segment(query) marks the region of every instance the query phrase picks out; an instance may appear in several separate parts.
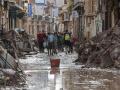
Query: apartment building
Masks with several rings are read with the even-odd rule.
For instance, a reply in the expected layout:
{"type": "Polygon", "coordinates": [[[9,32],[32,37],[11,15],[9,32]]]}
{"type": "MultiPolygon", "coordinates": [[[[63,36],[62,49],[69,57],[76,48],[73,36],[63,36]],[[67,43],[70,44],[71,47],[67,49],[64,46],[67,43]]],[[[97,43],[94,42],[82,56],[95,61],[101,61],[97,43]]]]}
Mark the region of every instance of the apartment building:
{"type": "Polygon", "coordinates": [[[62,4],[59,3],[63,3],[59,1],[61,0],[44,0],[46,1],[42,3],[40,2],[38,1],[40,0],[33,0],[30,2],[27,3],[30,4],[31,4],[32,10],[32,15],[30,16],[26,16],[28,17],[24,18],[24,29],[32,36],[36,38],[37,33],[40,31],[44,30],[46,32],[50,32],[55,31],[57,30],[59,26],[58,25],[57,16],[58,18],[58,8],[61,7],[62,4]]]}
{"type": "Polygon", "coordinates": [[[119,8],[120,10],[120,1],[118,0],[85,0],[85,7],[84,5],[85,9],[85,30],[84,35],[88,38],[90,38],[97,35],[97,34],[101,32],[109,29],[116,26],[119,23],[120,19],[119,15],[120,13],[119,8]]]}
{"type": "Polygon", "coordinates": [[[22,19],[24,16],[26,12],[25,11],[23,5],[24,7],[24,1],[22,0],[18,2],[18,0],[1,0],[0,3],[0,20],[1,18],[0,22],[0,26],[2,29],[9,30],[15,29],[16,27],[20,27],[21,28],[22,27],[21,22],[22,24],[22,19]]]}
{"type": "Polygon", "coordinates": [[[73,25],[71,13],[68,8],[69,8],[69,7],[71,3],[69,0],[63,0],[64,3],[63,4],[59,9],[59,31],[63,31],[62,32],[66,30],[70,30],[68,31],[73,32],[73,25]]]}
{"type": "Polygon", "coordinates": [[[37,33],[43,30],[46,30],[44,26],[44,21],[42,21],[42,18],[44,17],[42,17],[44,13],[44,7],[44,3],[38,2],[35,1],[37,0],[28,0],[27,5],[26,5],[28,13],[26,17],[24,17],[23,21],[24,25],[25,26],[23,26],[25,30],[26,30],[29,35],[31,35],[31,37],[36,38],[37,38],[37,33]],[[43,5],[41,5],[42,3],[43,5]]]}
{"type": "Polygon", "coordinates": [[[83,0],[74,0],[73,5],[72,11],[73,21],[73,33],[74,37],[79,38],[79,40],[82,40],[84,36],[84,21],[85,23],[84,12],[85,10],[84,9],[85,1],[83,0]]]}

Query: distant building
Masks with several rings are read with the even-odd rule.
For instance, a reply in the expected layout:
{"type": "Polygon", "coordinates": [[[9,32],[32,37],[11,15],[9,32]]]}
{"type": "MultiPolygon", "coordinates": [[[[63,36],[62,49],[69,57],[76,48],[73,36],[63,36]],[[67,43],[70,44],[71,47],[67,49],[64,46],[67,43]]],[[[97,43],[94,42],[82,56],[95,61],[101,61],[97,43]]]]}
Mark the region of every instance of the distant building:
{"type": "MultiPolygon", "coordinates": [[[[31,5],[32,10],[31,8],[32,15],[29,16],[28,14],[24,19],[24,28],[27,32],[27,33],[33,37],[33,38],[37,38],[37,33],[40,31],[45,30],[44,24],[43,26],[42,23],[43,25],[42,19],[43,21],[43,17],[42,17],[44,13],[44,3],[40,2],[38,1],[40,0],[33,0],[30,2],[28,2],[28,6],[30,3],[31,5]]],[[[30,7],[26,9],[28,9],[29,12],[30,7]]]]}
{"type": "Polygon", "coordinates": [[[5,30],[9,30],[17,28],[17,27],[22,28],[22,25],[21,25],[23,18],[24,17],[26,13],[24,7],[24,3],[26,2],[19,0],[21,1],[15,0],[0,0],[0,27],[4,28],[5,30]]]}

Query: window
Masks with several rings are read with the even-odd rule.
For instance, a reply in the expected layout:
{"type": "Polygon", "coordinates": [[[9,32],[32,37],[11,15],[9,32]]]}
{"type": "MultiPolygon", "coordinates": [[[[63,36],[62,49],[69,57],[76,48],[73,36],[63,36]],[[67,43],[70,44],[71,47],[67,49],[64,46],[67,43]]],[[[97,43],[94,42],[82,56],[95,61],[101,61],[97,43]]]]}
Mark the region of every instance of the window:
{"type": "Polygon", "coordinates": [[[39,31],[39,25],[37,25],[37,34],[39,31]]]}
{"type": "Polygon", "coordinates": [[[67,0],[64,0],[64,4],[67,4],[67,0]]]}
{"type": "Polygon", "coordinates": [[[34,25],[32,25],[32,33],[34,36],[34,25]]]}
{"type": "Polygon", "coordinates": [[[89,27],[91,23],[91,17],[86,17],[86,26],[89,27]]]}

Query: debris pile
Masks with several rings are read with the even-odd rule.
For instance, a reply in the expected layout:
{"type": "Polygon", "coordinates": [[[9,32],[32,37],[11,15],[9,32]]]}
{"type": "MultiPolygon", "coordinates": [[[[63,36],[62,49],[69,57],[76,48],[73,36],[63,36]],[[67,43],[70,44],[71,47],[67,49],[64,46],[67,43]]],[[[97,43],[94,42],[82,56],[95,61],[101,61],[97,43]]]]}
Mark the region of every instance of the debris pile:
{"type": "Polygon", "coordinates": [[[108,30],[106,31],[101,33],[95,37],[94,37],[89,41],[87,41],[79,45],[78,55],[78,59],[74,62],[78,62],[84,64],[85,64],[86,67],[99,67],[104,68],[113,67],[120,68],[120,27],[116,27],[114,28],[110,29],[112,30],[108,30]]]}
{"type": "Polygon", "coordinates": [[[23,71],[22,72],[22,67],[19,62],[19,58],[25,56],[24,52],[29,52],[33,51],[33,44],[30,37],[25,31],[19,30],[12,30],[8,31],[4,31],[4,33],[3,33],[1,38],[0,39],[0,85],[2,85],[1,82],[4,84],[5,81],[5,84],[9,85],[10,84],[19,84],[19,82],[25,83],[25,75],[23,71]]]}
{"type": "Polygon", "coordinates": [[[20,77],[19,73],[16,71],[12,69],[4,69],[0,68],[0,85],[2,86],[4,86],[2,85],[7,86],[20,85],[20,83],[23,84],[25,83],[25,80],[22,79],[22,77],[20,77]]]}
{"type": "Polygon", "coordinates": [[[2,44],[1,44],[6,50],[7,48],[8,53],[9,53],[15,58],[21,57],[24,56],[23,52],[29,52],[33,51],[33,45],[34,41],[31,41],[31,37],[24,31],[19,29],[15,30],[12,30],[4,32],[2,39],[2,44]]]}

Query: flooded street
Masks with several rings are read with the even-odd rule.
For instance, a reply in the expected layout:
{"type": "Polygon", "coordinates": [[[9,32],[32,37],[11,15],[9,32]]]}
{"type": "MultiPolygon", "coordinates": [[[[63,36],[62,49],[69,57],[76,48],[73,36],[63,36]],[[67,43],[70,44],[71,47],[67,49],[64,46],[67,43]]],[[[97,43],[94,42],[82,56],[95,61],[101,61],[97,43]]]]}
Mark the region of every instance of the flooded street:
{"type": "Polygon", "coordinates": [[[75,66],[75,65],[71,63],[77,58],[77,54],[76,53],[72,55],[66,55],[65,53],[61,53],[53,57],[46,56],[48,55],[46,54],[39,54],[31,56],[27,56],[27,59],[21,59],[20,61],[24,67],[26,75],[27,75],[27,86],[24,88],[27,88],[29,90],[62,90],[63,86],[63,74],[64,70],[66,72],[68,69],[76,67],[75,66]],[[60,67],[56,69],[57,68],[51,68],[50,62],[50,58],[60,58],[60,67]]]}
{"type": "Polygon", "coordinates": [[[0,0],[0,90],[120,90],[120,0],[0,0]],[[58,65],[56,68],[56,64],[58,65]]]}
{"type": "MultiPolygon", "coordinates": [[[[50,57],[46,54],[26,55],[26,59],[20,59],[20,61],[24,69],[24,71],[26,74],[26,85],[23,87],[10,87],[5,89],[7,90],[120,90],[120,71],[96,69],[95,68],[87,69],[82,69],[80,65],[77,65],[77,66],[73,63],[72,62],[77,58],[77,54],[76,53],[68,55],[67,55],[64,53],[59,53],[58,55],[54,57],[54,58],[60,58],[60,65],[59,69],[51,68],[50,63],[50,58],[53,58],[53,57],[50,57]]],[[[3,90],[5,90],[4,89],[0,89],[3,90]]]]}

